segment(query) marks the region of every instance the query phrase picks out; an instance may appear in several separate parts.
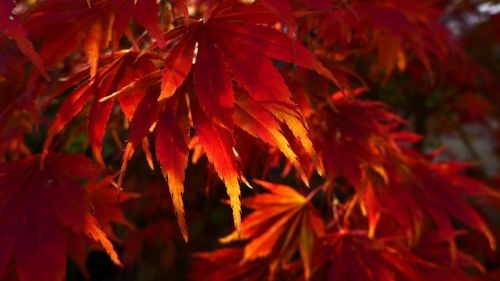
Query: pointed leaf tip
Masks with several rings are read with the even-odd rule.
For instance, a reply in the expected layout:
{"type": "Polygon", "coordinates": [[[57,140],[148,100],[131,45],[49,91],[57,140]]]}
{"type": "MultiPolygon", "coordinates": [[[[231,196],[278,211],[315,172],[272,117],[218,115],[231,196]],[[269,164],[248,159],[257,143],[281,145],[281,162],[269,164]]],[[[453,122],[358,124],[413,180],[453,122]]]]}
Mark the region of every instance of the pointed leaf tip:
{"type": "Polygon", "coordinates": [[[179,227],[185,241],[188,242],[188,233],[182,196],[184,191],[185,170],[187,169],[189,149],[188,145],[189,139],[189,125],[187,117],[187,109],[183,97],[176,98],[178,99],[169,100],[166,104],[164,109],[160,115],[157,125],[155,142],[156,144],[156,153],[164,177],[167,182],[174,207],[179,227]]]}

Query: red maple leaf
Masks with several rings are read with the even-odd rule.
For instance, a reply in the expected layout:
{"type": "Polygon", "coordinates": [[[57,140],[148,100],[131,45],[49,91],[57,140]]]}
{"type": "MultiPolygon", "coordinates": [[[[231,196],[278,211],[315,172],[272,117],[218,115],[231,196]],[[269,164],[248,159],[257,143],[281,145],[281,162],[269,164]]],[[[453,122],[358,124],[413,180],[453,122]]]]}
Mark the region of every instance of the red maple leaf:
{"type": "MultiPolygon", "coordinates": [[[[310,277],[311,269],[312,251],[316,239],[324,234],[324,225],[319,213],[307,198],[290,187],[261,181],[255,181],[270,192],[243,199],[243,206],[253,209],[253,213],[244,218],[241,231],[241,239],[249,239],[249,243],[245,247],[242,263],[263,257],[269,258],[271,268],[276,267],[276,262],[288,261],[298,250],[302,258],[306,280],[310,277]]],[[[235,232],[221,240],[225,243],[240,239],[239,234],[235,232]]]]}
{"type": "Polygon", "coordinates": [[[159,6],[156,0],[90,0],[84,1],[62,0],[46,0],[38,3],[26,21],[27,30],[34,38],[41,38],[43,42],[40,54],[46,63],[51,66],[65,58],[72,53],[82,48],[89,59],[91,77],[95,75],[97,70],[100,51],[108,47],[111,41],[116,48],[120,39],[128,30],[132,19],[147,29],[158,41],[160,45],[164,44],[158,13],[159,6]]]}
{"type": "Polygon", "coordinates": [[[335,279],[359,281],[364,280],[381,281],[412,280],[416,281],[425,280],[445,280],[442,278],[459,278],[454,280],[471,280],[471,278],[449,265],[438,265],[421,258],[404,248],[378,240],[369,238],[366,233],[359,231],[344,231],[328,234],[324,239],[322,244],[318,243],[315,254],[315,260],[318,267],[316,278],[331,280],[335,279]]]}
{"type": "MultiPolygon", "coordinates": [[[[104,127],[112,105],[112,98],[125,99],[139,90],[146,91],[144,98],[140,97],[131,121],[131,127],[119,181],[120,186],[128,161],[134,152],[135,146],[142,142],[149,132],[157,128],[157,155],[168,182],[183,233],[187,240],[181,197],[183,190],[183,172],[187,162],[186,129],[188,111],[179,88],[189,75],[194,58],[193,81],[195,95],[189,95],[189,107],[196,134],[215,170],[226,185],[230,199],[236,228],[240,225],[239,181],[246,181],[243,176],[234,150],[233,129],[235,124],[252,134],[277,147],[294,163],[306,184],[308,179],[302,172],[296,155],[281,132],[279,121],[287,126],[313,160],[320,173],[323,173],[313,145],[309,138],[303,118],[292,99],[292,95],[280,73],[270,60],[277,59],[314,70],[332,81],[336,81],[329,71],[321,65],[305,47],[273,28],[255,24],[256,18],[249,22],[246,17],[240,17],[240,12],[252,6],[235,4],[230,1],[213,8],[202,21],[194,21],[185,26],[181,26],[166,33],[165,41],[174,43],[166,58],[161,80],[161,93],[157,88],[159,79],[157,70],[138,78],[127,86],[112,91],[120,80],[121,68],[133,62],[119,64],[122,59],[102,61],[103,68],[95,73],[95,83],[92,77],[72,94],[61,107],[58,116],[49,132],[45,147],[47,149],[53,137],[82,107],[94,95],[94,101],[91,111],[89,133],[95,152],[100,150],[104,127]],[[173,143],[168,143],[171,138],[175,140],[175,151],[164,150],[165,145],[172,147],[173,143]],[[233,89],[233,79],[245,92],[233,89]],[[93,89],[102,81],[107,83],[104,87],[93,89]],[[184,120],[181,127],[171,120],[184,120]],[[103,113],[92,117],[92,112],[103,113]],[[163,136],[169,137],[163,144],[163,136]],[[117,78],[107,78],[110,74],[117,78]],[[250,71],[256,75],[247,75],[250,71]],[[97,97],[101,103],[96,103],[97,97]]],[[[132,52],[121,56],[132,56],[132,52]]],[[[139,56],[143,61],[145,56],[139,56]]]]}
{"type": "Polygon", "coordinates": [[[52,281],[64,279],[66,267],[66,253],[68,249],[68,239],[66,231],[78,234],[83,234],[99,242],[106,250],[115,264],[121,264],[111,243],[99,226],[91,211],[86,191],[79,181],[83,179],[91,179],[100,174],[100,170],[87,158],[81,155],[71,154],[58,154],[50,153],[44,156],[35,155],[24,158],[20,160],[0,165],[0,194],[3,199],[0,205],[0,220],[2,227],[0,231],[0,275],[1,277],[10,259],[14,259],[20,280],[43,280],[52,281]]]}
{"type": "Polygon", "coordinates": [[[45,78],[50,82],[50,78],[47,73],[44,66],[41,58],[36,52],[34,47],[30,40],[28,39],[25,31],[19,21],[17,16],[14,12],[15,6],[15,2],[9,1],[2,1],[0,4],[0,31],[9,37],[13,38],[16,42],[21,51],[29,58],[38,69],[45,78]]]}

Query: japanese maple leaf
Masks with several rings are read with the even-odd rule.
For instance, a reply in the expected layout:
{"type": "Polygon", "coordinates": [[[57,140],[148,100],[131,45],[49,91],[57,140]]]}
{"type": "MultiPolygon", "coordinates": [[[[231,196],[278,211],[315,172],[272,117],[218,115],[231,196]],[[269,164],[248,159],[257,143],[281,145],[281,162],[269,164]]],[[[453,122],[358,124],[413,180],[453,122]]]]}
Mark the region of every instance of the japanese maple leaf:
{"type": "MultiPolygon", "coordinates": [[[[321,174],[322,170],[302,116],[292,100],[292,96],[280,73],[271,62],[271,58],[297,64],[303,67],[314,70],[332,81],[336,81],[329,71],[321,65],[306,48],[275,29],[255,24],[259,17],[250,20],[241,13],[253,5],[234,5],[234,1],[228,1],[212,8],[203,21],[194,21],[185,26],[181,26],[166,33],[165,40],[174,43],[166,58],[161,79],[161,93],[155,90],[158,76],[155,72],[140,78],[112,94],[100,99],[103,103],[112,98],[125,96],[138,89],[150,89],[138,106],[133,118],[119,181],[120,185],[128,162],[136,147],[151,130],[156,130],[157,157],[168,182],[178,217],[183,217],[182,195],[184,177],[183,172],[187,164],[187,130],[187,108],[183,101],[184,92],[179,90],[188,76],[195,60],[193,72],[194,95],[189,95],[189,107],[195,132],[208,158],[213,164],[216,172],[226,185],[232,208],[236,229],[240,226],[239,180],[245,182],[234,147],[233,134],[235,125],[270,144],[278,147],[295,166],[307,185],[307,177],[303,174],[296,155],[281,132],[280,123],[285,124],[299,141],[312,159],[321,174]],[[233,81],[237,82],[239,88],[233,87],[233,81]]],[[[186,240],[187,236],[184,219],[178,220],[186,240]]],[[[262,21],[267,24],[267,17],[262,21]]]]}
{"type": "Polygon", "coordinates": [[[33,10],[26,23],[28,32],[36,38],[41,38],[43,42],[40,54],[46,63],[51,66],[60,61],[75,51],[83,49],[88,58],[91,76],[95,75],[97,70],[100,51],[108,46],[111,41],[116,47],[119,40],[128,29],[133,17],[137,23],[145,27],[158,40],[159,46],[164,44],[158,13],[159,9],[158,1],[152,0],[96,0],[78,1],[70,0],[47,0],[39,3],[33,10]]]}
{"type": "MultiPolygon", "coordinates": [[[[88,182],[85,187],[87,191],[90,206],[89,207],[90,211],[95,218],[94,222],[111,241],[116,242],[123,246],[124,242],[116,236],[113,226],[118,225],[125,226],[132,231],[135,229],[135,226],[125,218],[121,205],[131,200],[139,197],[139,194],[119,190],[116,188],[112,177],[105,177],[101,179],[93,179],[88,182]]],[[[68,255],[71,259],[78,267],[86,279],[91,279],[87,267],[87,261],[90,253],[89,248],[92,250],[100,250],[100,244],[96,243],[93,239],[89,239],[88,235],[67,232],[68,235],[67,240],[68,255]]],[[[120,256],[120,260],[125,264],[125,262],[120,256]]]]}
{"type": "Polygon", "coordinates": [[[333,101],[334,111],[325,106],[317,120],[313,118],[313,124],[318,124],[325,119],[329,120],[326,127],[315,132],[328,174],[332,176],[344,176],[356,189],[362,210],[368,215],[370,235],[373,235],[381,215],[392,217],[405,231],[412,242],[417,239],[426,216],[430,217],[439,229],[448,235],[449,241],[453,246],[454,230],[450,219],[454,218],[468,226],[482,232],[488,239],[493,248],[495,243],[488,226],[475,210],[460,197],[467,196],[497,196],[497,194],[480,182],[460,174],[466,168],[455,163],[433,163],[417,152],[400,145],[395,141],[414,140],[415,136],[390,129],[396,125],[404,123],[400,118],[386,110],[381,103],[359,99],[341,98],[336,94],[333,101]]]}
{"type": "Polygon", "coordinates": [[[463,200],[462,196],[493,196],[497,194],[479,182],[460,174],[465,167],[452,163],[433,164],[421,154],[398,145],[397,141],[414,141],[416,136],[391,129],[404,123],[399,117],[388,112],[381,103],[359,99],[345,98],[337,94],[333,96],[333,110],[325,106],[321,108],[321,114],[312,119],[316,138],[328,175],[345,177],[356,189],[361,209],[368,216],[370,235],[373,235],[381,215],[392,217],[405,232],[414,243],[427,216],[435,221],[437,228],[448,234],[449,241],[453,246],[454,232],[450,219],[453,218],[485,234],[493,248],[495,243],[488,227],[476,211],[463,200]],[[325,119],[329,121],[322,125],[325,119]]]}
{"type": "Polygon", "coordinates": [[[118,224],[127,226],[131,228],[135,227],[126,219],[120,206],[127,201],[138,198],[141,195],[135,193],[120,191],[114,186],[114,180],[110,177],[106,177],[97,181],[92,181],[86,186],[89,196],[93,213],[102,229],[104,233],[115,241],[119,240],[115,235],[113,229],[113,224],[118,224]]]}
{"type": "Polygon", "coordinates": [[[423,202],[419,202],[424,210],[429,214],[436,223],[439,229],[447,236],[449,241],[453,239],[453,229],[450,218],[455,219],[472,228],[483,233],[488,240],[492,249],[496,249],[496,244],[495,239],[484,219],[479,215],[478,211],[473,208],[470,203],[465,201],[465,197],[493,196],[499,198],[500,194],[481,182],[477,180],[464,175],[464,171],[470,166],[466,163],[450,162],[441,162],[433,163],[413,151],[407,151],[407,156],[410,160],[410,169],[415,172],[409,177],[407,184],[420,191],[423,198],[425,198],[423,202]]]}
{"type": "MultiPolygon", "coordinates": [[[[243,219],[241,238],[250,240],[246,246],[242,262],[244,262],[262,257],[269,257],[273,263],[289,259],[298,249],[302,258],[305,271],[306,278],[310,278],[311,268],[312,250],[316,239],[324,234],[324,226],[320,215],[305,196],[288,186],[259,181],[255,181],[270,192],[244,199],[243,205],[255,211],[243,219]]],[[[240,238],[236,232],[220,240],[226,243],[240,238]]]]}
{"type": "MultiPolygon", "coordinates": [[[[106,126],[111,114],[114,103],[113,99],[105,102],[99,102],[99,99],[111,93],[135,80],[140,77],[157,70],[153,62],[155,57],[147,54],[139,57],[137,52],[129,51],[121,51],[103,57],[101,61],[103,66],[99,70],[94,77],[88,74],[88,70],[84,70],[74,75],[67,81],[61,85],[53,95],[54,97],[60,94],[76,84],[80,84],[69,96],[65,98],[58,111],[48,131],[44,146],[44,151],[48,151],[52,143],[53,139],[66,125],[70,121],[82,110],[87,103],[91,103],[90,111],[88,117],[88,134],[94,155],[100,164],[105,165],[101,153],[106,126]]],[[[146,91],[139,89],[131,93],[118,98],[118,102],[125,115],[131,120],[134,115],[135,111],[146,91]]]]}
{"type": "MultiPolygon", "coordinates": [[[[347,97],[340,93],[334,93],[331,98],[333,109],[325,105],[318,108],[318,113],[312,116],[311,121],[314,134],[314,138],[318,148],[322,155],[325,168],[329,177],[344,177],[353,185],[358,185],[362,176],[363,168],[367,166],[378,169],[382,166],[383,158],[379,154],[374,139],[388,140],[387,142],[379,145],[387,149],[392,149],[390,141],[390,132],[388,125],[395,126],[403,123],[400,117],[389,112],[383,103],[357,98],[347,97]]],[[[357,89],[354,94],[359,94],[362,89],[357,89]]]]}
{"type": "Polygon", "coordinates": [[[365,181],[365,186],[359,186],[362,201],[366,209],[372,230],[376,225],[380,214],[389,216],[410,235],[411,240],[417,239],[423,225],[427,217],[435,223],[435,227],[445,236],[450,244],[451,255],[455,255],[456,251],[455,238],[455,228],[452,223],[452,219],[458,221],[471,228],[483,233],[488,240],[492,249],[496,248],[496,242],[487,224],[477,211],[465,200],[469,197],[499,197],[499,194],[482,183],[462,174],[468,165],[462,163],[448,162],[431,163],[429,158],[411,149],[401,148],[402,154],[388,155],[384,167],[387,177],[386,181],[372,177],[365,181]],[[389,210],[400,210],[395,212],[389,210]]]}
{"type": "Polygon", "coordinates": [[[111,243],[99,227],[97,222],[90,211],[90,206],[85,189],[80,185],[80,180],[94,178],[100,171],[90,160],[81,155],[48,153],[47,155],[33,155],[17,161],[0,165],[0,195],[3,199],[0,204],[0,221],[2,225],[0,232],[0,276],[2,276],[7,264],[12,257],[15,261],[18,275],[21,281],[28,280],[63,280],[66,268],[66,253],[68,249],[66,232],[86,235],[102,244],[116,265],[120,263],[111,243]]]}
{"type": "Polygon", "coordinates": [[[225,3],[214,8],[211,14],[205,18],[203,22],[196,21],[185,27],[187,32],[179,34],[178,42],[171,50],[166,60],[163,72],[162,89],[159,100],[170,97],[185,79],[190,71],[193,60],[195,46],[198,45],[195,65],[193,74],[196,98],[205,115],[219,125],[231,132],[234,122],[232,116],[234,107],[235,95],[231,81],[235,80],[249,95],[253,99],[261,103],[279,120],[284,121],[301,141],[311,155],[315,154],[299,114],[294,112],[295,106],[291,98],[291,94],[282,77],[269,58],[272,58],[296,64],[316,71],[331,80],[336,81],[327,69],[323,67],[307,49],[278,31],[272,28],[245,22],[246,18],[238,13],[240,9],[244,9],[248,6],[236,6],[231,9],[230,4],[225,3]]]}
{"type": "Polygon", "coordinates": [[[371,50],[377,55],[378,63],[372,67],[374,71],[383,70],[386,79],[397,67],[401,71],[405,70],[408,61],[414,54],[431,77],[433,71],[431,62],[434,57],[438,63],[449,63],[451,58],[461,60],[460,52],[449,31],[439,20],[443,13],[441,7],[434,1],[406,1],[383,0],[381,1],[353,1],[321,14],[304,12],[300,26],[306,26],[303,31],[299,31],[300,36],[307,36],[306,32],[312,28],[317,31],[316,38],[326,51],[338,44],[342,46],[340,53],[335,54],[336,59],[343,59],[356,52],[359,45],[371,50]]]}
{"type": "Polygon", "coordinates": [[[19,22],[18,17],[14,13],[15,6],[15,2],[9,1],[2,1],[0,4],[0,31],[9,37],[13,38],[16,42],[19,48],[33,63],[47,80],[50,80],[43,63],[41,58],[36,52],[34,47],[30,40],[28,39],[25,31],[22,26],[19,22]]]}
{"type": "Polygon", "coordinates": [[[327,280],[341,280],[364,281],[368,280],[373,281],[393,281],[412,280],[416,281],[425,280],[442,280],[441,270],[437,266],[422,259],[414,255],[404,248],[389,245],[381,241],[369,238],[366,233],[342,230],[341,231],[328,234],[321,243],[318,243],[317,251],[315,257],[316,265],[321,269],[316,277],[327,280]]]}
{"type": "MultiPolygon", "coordinates": [[[[44,151],[48,151],[55,136],[83,109],[86,104],[90,103],[88,134],[94,155],[101,165],[105,165],[101,153],[106,126],[112,111],[114,100],[99,101],[103,97],[108,96],[132,82],[141,78],[153,84],[159,73],[154,63],[155,56],[147,54],[141,55],[133,51],[121,51],[103,57],[101,61],[102,65],[94,77],[88,74],[88,70],[84,70],[76,74],[57,89],[53,96],[57,96],[75,83],[81,83],[63,102],[47,134],[47,138],[44,145],[44,151]]],[[[188,149],[187,145],[189,128],[187,107],[186,103],[178,105],[172,101],[167,104],[163,113],[159,115],[155,94],[159,94],[159,88],[147,90],[142,87],[138,87],[124,95],[119,95],[117,99],[120,107],[124,113],[131,121],[131,128],[128,140],[130,144],[144,143],[145,138],[151,126],[157,122],[157,142],[156,150],[160,164],[163,169],[165,177],[169,179],[170,188],[183,235],[187,240],[187,229],[185,221],[181,195],[183,191],[184,173],[187,163],[188,149]]],[[[126,163],[133,153],[132,146],[128,145],[126,149],[122,171],[126,168],[126,163]]],[[[119,181],[121,187],[122,176],[119,181]]],[[[134,87],[138,83],[132,83],[134,87]]]]}

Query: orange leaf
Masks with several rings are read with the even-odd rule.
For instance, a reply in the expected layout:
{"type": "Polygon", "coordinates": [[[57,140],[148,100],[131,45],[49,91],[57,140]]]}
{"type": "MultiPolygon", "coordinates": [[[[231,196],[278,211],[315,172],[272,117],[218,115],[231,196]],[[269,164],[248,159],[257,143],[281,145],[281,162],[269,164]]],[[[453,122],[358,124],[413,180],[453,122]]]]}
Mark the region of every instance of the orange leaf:
{"type": "MultiPolygon", "coordinates": [[[[308,201],[305,197],[290,187],[284,185],[274,184],[262,181],[255,181],[271,193],[260,194],[244,200],[243,205],[255,210],[254,212],[244,218],[242,225],[242,238],[251,240],[245,247],[243,262],[261,257],[269,257],[273,260],[285,260],[289,258],[299,250],[301,255],[305,270],[305,277],[309,279],[311,272],[311,257],[315,240],[323,235],[324,229],[323,222],[318,212],[308,201]]],[[[220,240],[225,243],[237,239],[237,234],[234,233],[220,240]]]]}
{"type": "Polygon", "coordinates": [[[187,109],[182,95],[174,101],[169,101],[163,111],[160,115],[156,131],[156,154],[159,161],[164,176],[168,181],[169,188],[176,213],[179,226],[185,240],[188,241],[188,235],[186,223],[184,215],[184,208],[182,199],[182,195],[184,191],[184,174],[187,167],[189,148],[188,150],[189,134],[188,135],[189,124],[187,118],[187,109]]]}
{"type": "Polygon", "coordinates": [[[260,104],[244,93],[239,92],[234,113],[236,125],[240,127],[255,137],[261,139],[269,144],[279,148],[281,152],[285,155],[294,166],[302,178],[303,182],[308,186],[308,179],[303,170],[297,158],[297,156],[291,148],[289,143],[281,131],[280,126],[273,117],[271,113],[268,111],[260,104]]]}
{"type": "Polygon", "coordinates": [[[234,151],[234,143],[232,138],[232,134],[228,129],[224,128],[213,122],[208,118],[198,105],[191,103],[191,109],[193,116],[193,120],[196,132],[200,142],[204,149],[208,158],[214,165],[215,170],[226,186],[230,200],[230,204],[232,209],[234,221],[237,233],[240,233],[241,217],[240,192],[239,179],[244,180],[241,174],[234,151]]]}
{"type": "Polygon", "coordinates": [[[90,215],[86,215],[85,220],[86,218],[85,226],[83,232],[88,236],[101,244],[113,262],[117,265],[122,265],[119,259],[117,254],[114,249],[112,244],[107,238],[105,233],[101,229],[97,221],[94,217],[90,215]]]}

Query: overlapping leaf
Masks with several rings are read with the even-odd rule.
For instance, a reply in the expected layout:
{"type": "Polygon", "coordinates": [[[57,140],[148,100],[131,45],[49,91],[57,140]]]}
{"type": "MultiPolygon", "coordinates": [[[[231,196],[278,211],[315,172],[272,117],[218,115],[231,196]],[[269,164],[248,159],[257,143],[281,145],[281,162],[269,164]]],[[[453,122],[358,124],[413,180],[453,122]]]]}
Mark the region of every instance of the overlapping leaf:
{"type": "Polygon", "coordinates": [[[498,197],[500,195],[480,181],[468,177],[463,174],[468,165],[463,163],[447,162],[429,163],[428,160],[416,153],[410,151],[407,155],[413,173],[407,180],[406,184],[419,191],[425,202],[419,202],[421,207],[435,222],[437,226],[446,236],[449,242],[453,240],[453,227],[451,221],[452,218],[461,222],[467,226],[483,233],[488,240],[492,249],[496,249],[496,243],[492,233],[484,220],[474,208],[464,198],[470,197],[493,196],[498,197]]]}
{"type": "MultiPolygon", "coordinates": [[[[478,213],[463,199],[468,196],[498,196],[495,192],[479,182],[461,174],[466,166],[453,163],[433,163],[427,158],[415,151],[397,143],[400,142],[413,142],[419,139],[416,135],[395,130],[403,121],[398,117],[386,111],[380,103],[358,99],[352,99],[334,95],[333,109],[324,106],[323,114],[312,120],[317,140],[329,176],[333,178],[344,177],[356,190],[356,195],[353,199],[360,205],[362,212],[368,217],[370,237],[374,235],[380,220],[389,217],[395,220],[400,229],[399,233],[407,236],[410,243],[418,241],[426,220],[429,218],[435,223],[435,227],[445,233],[454,251],[454,229],[452,219],[460,221],[466,225],[483,233],[488,239],[492,248],[496,247],[495,242],[488,227],[478,213]],[[322,124],[324,119],[328,120],[326,128],[322,124]]],[[[386,225],[383,231],[388,229],[386,225]]]]}
{"type": "Polygon", "coordinates": [[[114,46],[117,46],[121,37],[128,29],[133,17],[137,23],[145,27],[158,41],[160,45],[164,45],[158,14],[159,6],[157,1],[151,0],[136,1],[132,0],[94,0],[84,1],[62,0],[47,0],[39,3],[28,18],[26,24],[28,32],[36,38],[41,38],[43,42],[40,54],[46,64],[52,66],[68,56],[74,51],[82,49],[87,55],[92,77],[96,73],[98,66],[98,59],[101,50],[106,48],[112,42],[114,46]]]}
{"type": "MultiPolygon", "coordinates": [[[[165,37],[175,43],[167,56],[163,70],[161,88],[157,105],[153,104],[153,96],[158,94],[152,92],[144,109],[150,112],[160,112],[165,110],[165,101],[173,96],[177,90],[188,77],[194,60],[193,79],[195,96],[190,96],[191,110],[195,131],[210,161],[226,185],[231,201],[236,228],[239,229],[240,214],[239,191],[239,181],[245,181],[240,170],[237,157],[233,150],[233,128],[236,124],[253,135],[266,134],[263,138],[266,142],[277,146],[294,164],[306,183],[308,178],[303,174],[296,156],[291,149],[288,142],[281,132],[280,125],[275,119],[286,125],[303,146],[321,174],[321,167],[301,114],[294,104],[291,94],[283,78],[272,62],[272,58],[296,64],[314,71],[335,82],[330,72],[322,66],[306,48],[273,28],[248,23],[236,11],[243,7],[228,2],[214,8],[203,21],[196,21],[167,33],[165,37]],[[240,92],[233,89],[233,79],[245,92],[240,92]],[[236,110],[238,120],[233,116],[236,110]],[[268,132],[262,132],[264,126],[268,132]]],[[[135,121],[143,125],[142,129],[137,129],[138,136],[145,137],[148,128],[156,121],[157,117],[138,109],[137,116],[132,119],[131,135],[133,134],[135,121]]],[[[116,96],[126,96],[128,92],[134,89],[147,86],[149,81],[156,80],[156,74],[139,79],[106,99],[116,96]]],[[[132,146],[138,142],[129,138],[130,146],[124,159],[126,163],[133,153],[132,146]]],[[[170,187],[176,195],[183,191],[175,185],[170,187]]],[[[180,203],[177,212],[181,215],[180,203]]]]}
{"type": "MultiPolygon", "coordinates": [[[[88,70],[84,70],[76,74],[60,87],[54,95],[61,93],[69,87],[73,86],[73,83],[81,83],[64,101],[61,105],[57,114],[47,134],[47,138],[44,145],[44,150],[48,151],[55,135],[59,133],[69,121],[73,119],[84,107],[87,103],[91,102],[91,106],[89,114],[88,134],[93,150],[94,154],[99,162],[104,165],[101,155],[103,140],[106,128],[106,124],[110,116],[114,101],[110,100],[102,102],[98,100],[140,77],[157,69],[153,62],[154,57],[148,56],[144,56],[138,57],[138,53],[126,51],[122,51],[107,56],[102,59],[104,65],[93,78],[88,75],[88,70]]],[[[119,105],[127,117],[132,119],[137,107],[145,94],[143,89],[139,89],[127,95],[118,98],[119,105]]]]}
{"type": "Polygon", "coordinates": [[[376,139],[386,141],[381,145],[391,150],[391,144],[389,126],[393,126],[402,123],[402,120],[396,115],[389,112],[382,103],[360,99],[355,99],[346,97],[340,93],[335,93],[332,97],[332,103],[333,109],[326,106],[323,106],[320,114],[315,115],[312,121],[315,130],[315,137],[318,147],[322,154],[325,167],[328,173],[329,177],[345,177],[352,185],[357,185],[361,179],[364,167],[368,167],[375,168],[380,167],[383,160],[383,156],[379,155],[377,146],[374,141],[376,139]]]}
{"type": "Polygon", "coordinates": [[[0,232],[0,276],[2,276],[9,260],[13,258],[16,263],[17,272],[21,281],[28,280],[64,280],[66,265],[66,254],[68,247],[67,231],[88,236],[101,244],[115,263],[120,264],[113,246],[99,226],[90,209],[90,204],[86,196],[86,192],[78,180],[85,179],[92,179],[99,173],[99,169],[88,159],[80,155],[49,153],[43,157],[39,155],[30,156],[18,161],[0,165],[0,193],[3,199],[0,205],[0,221],[2,225],[0,232]]]}
{"type": "Polygon", "coordinates": [[[321,245],[317,249],[316,262],[321,269],[316,277],[320,279],[333,280],[335,279],[359,281],[364,280],[379,281],[386,280],[392,281],[407,280],[442,280],[443,277],[450,277],[460,278],[455,280],[473,280],[465,274],[460,274],[460,269],[453,268],[448,265],[442,266],[424,260],[403,248],[389,245],[381,241],[369,238],[366,233],[349,231],[345,231],[338,233],[332,233],[326,236],[321,245]]]}
{"type": "MultiPolygon", "coordinates": [[[[311,270],[312,250],[316,239],[324,234],[324,227],[322,219],[318,212],[311,204],[308,199],[290,187],[261,181],[256,182],[272,193],[260,194],[244,200],[242,205],[255,210],[243,220],[241,238],[251,240],[245,247],[242,263],[262,257],[269,257],[272,263],[282,262],[292,257],[298,249],[302,258],[306,279],[310,277],[311,270]]],[[[239,239],[236,232],[221,240],[225,243],[239,239]]],[[[270,264],[271,268],[277,265],[270,264]]]]}
{"type": "Polygon", "coordinates": [[[404,71],[412,56],[416,56],[432,79],[434,73],[430,63],[434,57],[438,62],[448,62],[452,58],[459,61],[463,59],[448,29],[437,19],[444,14],[443,8],[436,1],[399,1],[387,0],[372,2],[374,1],[357,0],[326,11],[320,15],[314,12],[302,12],[303,17],[301,23],[304,32],[313,28],[317,28],[316,38],[326,50],[338,44],[342,46],[341,51],[337,53],[327,51],[327,57],[333,60],[343,60],[358,52],[360,47],[364,49],[372,51],[376,54],[377,62],[372,68],[372,72],[383,72],[386,79],[396,69],[404,71]]]}
{"type": "Polygon", "coordinates": [[[15,2],[9,1],[2,1],[0,4],[0,31],[9,37],[13,38],[16,42],[21,51],[29,58],[47,80],[50,80],[43,63],[41,58],[36,52],[33,45],[29,39],[28,39],[25,31],[19,22],[17,17],[14,12],[15,10],[15,2]]]}
{"type": "Polygon", "coordinates": [[[106,178],[90,182],[86,187],[88,194],[88,196],[92,206],[92,211],[104,233],[109,237],[116,241],[118,240],[113,230],[113,224],[120,224],[133,228],[133,225],[125,218],[120,205],[130,200],[138,198],[140,195],[136,193],[124,192],[125,191],[120,192],[113,184],[113,179],[109,177],[104,177],[106,178]]]}
{"type": "MultiPolygon", "coordinates": [[[[453,2],[453,9],[444,9],[451,1],[369,0],[334,1],[328,0],[258,0],[254,1],[222,0],[187,1],[181,0],[30,0],[18,5],[27,11],[27,33],[41,48],[41,55],[59,81],[49,85],[34,75],[26,82],[25,58],[14,59],[10,43],[0,52],[0,159],[7,162],[29,153],[25,145],[40,136],[36,124],[46,125],[41,112],[60,96],[62,103],[48,132],[43,154],[0,165],[0,266],[0,277],[11,278],[10,269],[16,267],[21,280],[63,280],[66,253],[83,269],[89,237],[116,259],[109,237],[118,242],[111,229],[111,223],[128,224],[117,203],[134,196],[120,190],[129,160],[140,145],[153,171],[155,154],[169,187],[179,227],[186,241],[188,237],[183,200],[185,173],[191,148],[193,163],[204,153],[217,174],[228,190],[236,231],[224,239],[239,247],[196,255],[193,279],[224,280],[298,280],[307,279],[372,280],[469,280],[457,267],[475,265],[472,259],[465,258],[455,243],[458,227],[469,227],[484,235],[494,249],[494,235],[467,197],[499,196],[483,184],[462,175],[467,165],[435,160],[406,147],[421,137],[398,130],[404,122],[380,102],[354,98],[348,88],[361,82],[373,90],[369,98],[383,98],[394,90],[404,92],[435,92],[437,97],[456,102],[460,118],[487,122],[486,113],[495,110],[478,97],[450,98],[458,88],[480,93],[473,85],[487,76],[476,77],[477,69],[459,72],[468,79],[453,77],[453,87],[442,89],[441,83],[424,91],[418,84],[428,79],[434,57],[446,68],[462,59],[440,17],[450,17],[465,4],[468,13],[477,15],[477,1],[453,2]],[[108,121],[130,128],[117,189],[110,188],[111,180],[93,181],[97,169],[85,158],[52,153],[60,148],[56,137],[80,113],[88,112],[87,135],[92,150],[100,166],[115,165],[100,155],[108,121]],[[260,194],[242,201],[254,211],[241,222],[240,185],[248,175],[274,176],[273,166],[287,174],[293,167],[306,185],[322,181],[312,173],[325,174],[324,191],[314,201],[289,187],[259,181],[270,193],[260,194]],[[301,43],[306,44],[329,65],[327,70],[301,43]],[[396,68],[407,73],[393,82],[387,80],[396,68]],[[409,77],[418,82],[404,90],[399,83],[409,77]],[[338,77],[345,88],[330,98],[333,84],[339,87],[338,77]],[[114,98],[127,118],[115,115],[114,98]],[[85,63],[79,53],[85,53],[89,68],[81,70],[85,63]],[[354,72],[369,72],[361,79],[354,72]],[[85,192],[81,185],[92,178],[85,192]],[[288,161],[284,169],[282,153],[288,161]],[[77,72],[66,80],[63,75],[77,72]],[[379,85],[381,75],[387,84],[379,85]],[[151,41],[144,28],[155,38],[151,41]]],[[[170,257],[174,236],[168,219],[148,219],[165,208],[163,195],[138,177],[153,199],[143,201],[139,228],[131,231],[122,253],[128,265],[137,265],[137,257],[161,252],[158,264],[165,268],[174,265],[170,257]]],[[[20,49],[43,71],[41,61],[12,11],[13,3],[0,3],[0,29],[17,42],[20,49]]],[[[466,17],[464,26],[452,24],[465,34],[474,28],[466,17]]],[[[119,148],[123,130],[113,130],[112,138],[119,148]]],[[[435,109],[434,98],[420,104],[435,109]]],[[[414,118],[414,108],[400,108],[414,118]]],[[[487,35],[495,37],[495,27],[487,35]]],[[[76,138],[59,136],[70,142],[76,138]]]]}
{"type": "Polygon", "coordinates": [[[176,213],[179,225],[185,240],[188,240],[187,228],[184,216],[184,210],[182,196],[184,189],[184,174],[188,162],[189,126],[187,108],[185,104],[186,100],[181,97],[177,102],[171,101],[166,107],[160,115],[157,125],[156,138],[156,154],[165,178],[168,180],[169,187],[176,213]]]}

